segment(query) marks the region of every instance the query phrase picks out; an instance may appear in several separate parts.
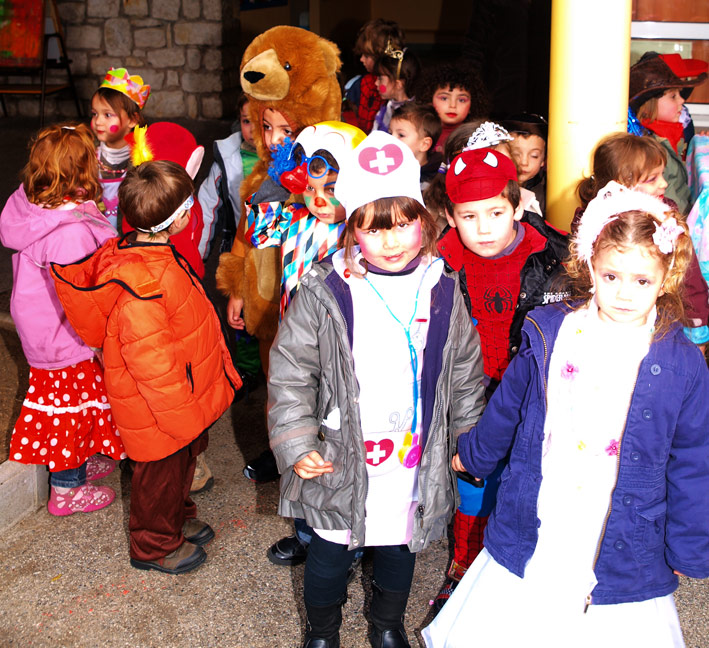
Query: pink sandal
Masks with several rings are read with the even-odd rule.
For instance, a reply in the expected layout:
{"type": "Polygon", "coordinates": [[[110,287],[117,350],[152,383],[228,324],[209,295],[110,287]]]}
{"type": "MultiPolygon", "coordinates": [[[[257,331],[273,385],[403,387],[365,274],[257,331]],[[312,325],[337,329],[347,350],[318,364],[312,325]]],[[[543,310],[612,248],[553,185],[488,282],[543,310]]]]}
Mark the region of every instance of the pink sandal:
{"type": "Polygon", "coordinates": [[[89,513],[106,507],[115,499],[115,493],[111,488],[104,486],[99,487],[88,484],[76,488],[72,488],[65,493],[59,493],[55,487],[50,488],[50,499],[47,506],[50,514],[57,516],[66,516],[78,512],[89,513]]]}
{"type": "Polygon", "coordinates": [[[116,462],[112,459],[99,454],[95,454],[88,458],[86,465],[86,477],[88,481],[93,481],[101,479],[109,475],[115,470],[116,462]]]}

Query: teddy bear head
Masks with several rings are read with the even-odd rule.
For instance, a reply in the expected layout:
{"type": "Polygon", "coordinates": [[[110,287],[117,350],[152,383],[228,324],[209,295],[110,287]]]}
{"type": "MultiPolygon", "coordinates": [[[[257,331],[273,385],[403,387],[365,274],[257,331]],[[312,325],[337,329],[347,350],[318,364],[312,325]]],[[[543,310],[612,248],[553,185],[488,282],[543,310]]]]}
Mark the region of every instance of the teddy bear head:
{"type": "Polygon", "coordinates": [[[256,127],[255,139],[259,156],[263,159],[269,157],[263,143],[262,119],[264,110],[271,109],[278,111],[285,117],[295,133],[305,126],[323,121],[339,119],[341,108],[341,91],[337,76],[341,63],[337,46],[333,43],[301,28],[288,26],[277,26],[256,37],[247,48],[243,56],[241,66],[241,82],[244,93],[249,97],[250,115],[256,127]]]}

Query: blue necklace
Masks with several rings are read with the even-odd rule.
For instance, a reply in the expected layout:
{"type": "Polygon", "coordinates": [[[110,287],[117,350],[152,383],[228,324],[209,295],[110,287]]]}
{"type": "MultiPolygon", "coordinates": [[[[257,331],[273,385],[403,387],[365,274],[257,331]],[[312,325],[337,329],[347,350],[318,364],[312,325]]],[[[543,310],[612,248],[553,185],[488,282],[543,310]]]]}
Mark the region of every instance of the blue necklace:
{"type": "Polygon", "coordinates": [[[413,376],[413,411],[411,427],[411,433],[415,435],[417,427],[417,406],[419,397],[418,378],[418,358],[417,353],[412,341],[410,332],[417,310],[420,291],[426,276],[431,267],[438,261],[442,261],[442,258],[436,258],[433,262],[429,263],[422,276],[417,289],[413,311],[408,324],[404,324],[393,312],[382,295],[365,274],[364,278],[374,291],[395,321],[401,326],[406,337],[410,356],[410,360],[413,376]]]}

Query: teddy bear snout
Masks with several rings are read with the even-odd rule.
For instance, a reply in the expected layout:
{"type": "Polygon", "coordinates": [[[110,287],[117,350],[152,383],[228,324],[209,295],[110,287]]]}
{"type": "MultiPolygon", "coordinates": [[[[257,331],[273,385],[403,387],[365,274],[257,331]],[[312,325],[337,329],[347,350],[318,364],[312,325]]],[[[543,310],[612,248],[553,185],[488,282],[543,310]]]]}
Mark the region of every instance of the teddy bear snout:
{"type": "Polygon", "coordinates": [[[255,71],[249,71],[244,74],[244,78],[252,84],[256,83],[260,80],[265,76],[263,73],[255,71]]]}
{"type": "Polygon", "coordinates": [[[242,65],[241,77],[243,90],[255,99],[263,101],[278,101],[283,99],[288,95],[291,81],[288,73],[280,62],[277,52],[272,48],[255,56],[242,65]]]}

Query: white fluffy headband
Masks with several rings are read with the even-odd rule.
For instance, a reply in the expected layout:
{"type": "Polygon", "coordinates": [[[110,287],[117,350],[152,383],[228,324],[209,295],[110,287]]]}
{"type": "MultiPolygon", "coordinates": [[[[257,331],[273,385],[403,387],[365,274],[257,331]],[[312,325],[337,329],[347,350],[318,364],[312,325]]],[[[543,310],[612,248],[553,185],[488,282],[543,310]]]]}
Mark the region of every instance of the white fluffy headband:
{"type": "Polygon", "coordinates": [[[618,214],[630,211],[642,211],[651,214],[656,220],[656,230],[653,236],[653,240],[663,254],[670,254],[674,251],[677,238],[684,230],[673,217],[666,217],[671,210],[667,205],[653,196],[629,189],[612,180],[591,200],[582,216],[576,237],[576,245],[579,257],[590,264],[593,253],[593,245],[606,225],[617,219],[618,214]]]}

